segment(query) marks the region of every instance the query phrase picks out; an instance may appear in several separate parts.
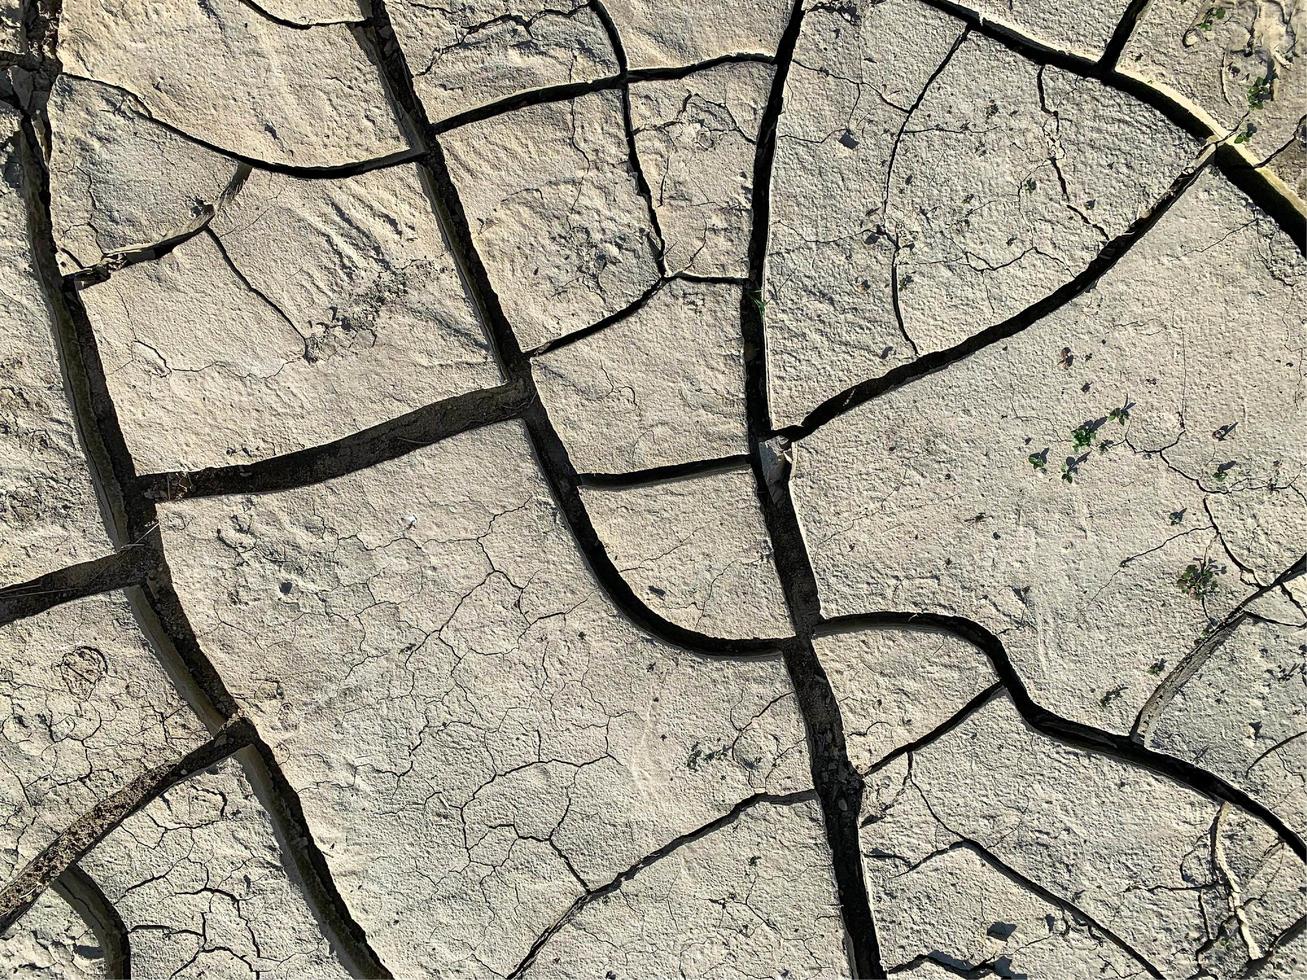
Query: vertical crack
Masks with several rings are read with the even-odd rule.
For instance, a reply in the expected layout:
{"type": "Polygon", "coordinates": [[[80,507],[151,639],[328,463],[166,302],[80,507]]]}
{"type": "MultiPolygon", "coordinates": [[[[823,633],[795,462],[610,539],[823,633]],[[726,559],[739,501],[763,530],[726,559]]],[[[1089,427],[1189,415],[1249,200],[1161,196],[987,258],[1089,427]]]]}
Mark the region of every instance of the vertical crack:
{"type": "Polygon", "coordinates": [[[773,546],[778,573],[796,635],[782,650],[807,735],[814,786],[821,804],[845,936],[850,969],[854,977],[885,977],[877,934],[863,869],[858,820],[864,785],[849,757],[840,707],[812,640],[822,618],[816,581],[789,488],[790,465],[789,444],[783,439],[773,439],[768,387],[764,297],[773,172],[786,79],[795,55],[804,12],[802,0],[796,0],[779,46],[771,92],[760,122],[753,176],[753,224],[748,251],[748,284],[740,305],[746,383],[745,390],[749,450],[764,521],[773,546]]]}

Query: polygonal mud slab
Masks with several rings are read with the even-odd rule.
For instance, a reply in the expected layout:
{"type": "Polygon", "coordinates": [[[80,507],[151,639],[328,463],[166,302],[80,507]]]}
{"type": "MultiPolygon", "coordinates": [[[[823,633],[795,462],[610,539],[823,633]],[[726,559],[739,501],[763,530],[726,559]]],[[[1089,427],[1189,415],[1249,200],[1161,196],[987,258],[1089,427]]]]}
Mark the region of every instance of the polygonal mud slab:
{"type": "Polygon", "coordinates": [[[136,0],[0,0],[0,141],[8,222],[0,246],[0,589],[0,963],[19,975],[595,977],[1292,977],[1303,971],[1306,468],[1301,10],[1269,0],[975,0],[736,1],[210,0],[182,7],[136,0]]]}

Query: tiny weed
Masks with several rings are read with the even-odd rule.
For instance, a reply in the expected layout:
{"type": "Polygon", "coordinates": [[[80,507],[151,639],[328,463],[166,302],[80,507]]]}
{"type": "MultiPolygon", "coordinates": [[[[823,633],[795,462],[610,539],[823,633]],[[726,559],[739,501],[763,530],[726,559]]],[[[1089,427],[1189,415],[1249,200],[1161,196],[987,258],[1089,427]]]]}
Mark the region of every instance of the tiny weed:
{"type": "Polygon", "coordinates": [[[1028,459],[1029,464],[1037,471],[1046,471],[1047,465],[1047,457],[1048,449],[1046,448],[1038,452],[1029,454],[1028,459]]]}
{"type": "Polygon", "coordinates": [[[1257,131],[1257,127],[1251,123],[1247,123],[1242,133],[1236,136],[1233,141],[1234,144],[1242,144],[1248,141],[1257,131]]]}
{"type": "Polygon", "coordinates": [[[1115,421],[1120,425],[1124,426],[1128,421],[1130,417],[1130,405],[1120,407],[1111,409],[1108,414],[1109,419],[1115,421]]]}
{"type": "Polygon", "coordinates": [[[761,290],[755,290],[750,292],[750,298],[758,311],[760,317],[765,318],[768,301],[763,295],[761,290]]]}
{"type": "Polygon", "coordinates": [[[1148,671],[1149,675],[1157,676],[1161,674],[1165,668],[1167,663],[1165,659],[1159,659],[1149,666],[1148,671]]]}
{"type": "Polygon", "coordinates": [[[1214,6],[1208,8],[1202,20],[1198,23],[1197,27],[1204,32],[1212,31],[1217,21],[1224,19],[1226,12],[1224,8],[1214,6]]]}
{"type": "Polygon", "coordinates": [[[1248,95],[1248,103],[1251,109],[1261,109],[1272,98],[1270,81],[1270,74],[1256,80],[1249,86],[1248,95]]]}
{"type": "Polygon", "coordinates": [[[1088,448],[1093,444],[1096,430],[1095,426],[1091,422],[1087,422],[1074,429],[1071,434],[1074,448],[1078,450],[1088,448]]]}
{"type": "Polygon", "coordinates": [[[1188,565],[1178,577],[1177,584],[1183,592],[1193,598],[1201,600],[1213,595],[1217,589],[1217,576],[1221,570],[1212,559],[1202,558],[1188,565]]]}

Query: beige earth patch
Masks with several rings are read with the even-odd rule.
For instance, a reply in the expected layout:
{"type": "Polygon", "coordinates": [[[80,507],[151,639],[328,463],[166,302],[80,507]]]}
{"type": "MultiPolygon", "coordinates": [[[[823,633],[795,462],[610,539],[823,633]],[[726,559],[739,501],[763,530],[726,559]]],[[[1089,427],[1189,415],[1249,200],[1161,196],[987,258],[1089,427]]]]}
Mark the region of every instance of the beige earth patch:
{"type": "Polygon", "coordinates": [[[434,977],[462,980],[968,978],[1290,980],[1307,969],[1307,224],[1303,5],[1272,0],[440,0],[0,0],[0,971],[10,976],[155,980],[434,977]]]}

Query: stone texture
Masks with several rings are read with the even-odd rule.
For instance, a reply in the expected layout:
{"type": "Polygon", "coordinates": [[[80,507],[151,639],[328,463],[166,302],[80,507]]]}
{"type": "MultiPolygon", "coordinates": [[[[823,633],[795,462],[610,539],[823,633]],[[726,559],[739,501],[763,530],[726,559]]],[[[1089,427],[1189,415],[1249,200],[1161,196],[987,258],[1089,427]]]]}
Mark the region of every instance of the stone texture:
{"type": "Polygon", "coordinates": [[[711,837],[696,840],[636,872],[613,891],[584,906],[549,939],[523,976],[740,976],[818,977],[838,974],[843,967],[838,916],[820,814],[813,802],[784,806],[762,803],[750,808],[711,837]]]}
{"type": "Polygon", "coordinates": [[[1266,0],[737,0],[368,0],[0,0],[0,917],[0,970],[19,977],[434,977],[458,980],[808,977],[1284,978],[1304,973],[1307,805],[1307,463],[1302,6],[1266,0]]]}
{"type": "Polygon", "coordinates": [[[351,975],[337,962],[286,866],[273,827],[238,763],[230,760],[212,770],[172,788],[141,811],[127,818],[81,862],[117,909],[130,933],[133,976],[237,976],[246,972],[265,978],[344,977],[351,975]]]}
{"type": "Polygon", "coordinates": [[[441,6],[403,0],[390,7],[399,41],[413,73],[417,92],[432,120],[441,120],[472,108],[535,89],[572,82],[583,82],[616,75],[619,66],[599,17],[590,7],[572,0],[563,3],[477,2],[441,6]]]}
{"type": "Polygon", "coordinates": [[[127,438],[141,469],[156,471],[242,463],[326,442],[460,392],[496,384],[500,379],[448,251],[443,246],[414,168],[405,166],[336,180],[305,180],[261,173],[252,175],[203,230],[158,260],[130,265],[82,291],[127,438]],[[165,420],[173,422],[173,436],[158,437],[165,420]]]}
{"type": "Polygon", "coordinates": [[[1307,428],[1298,351],[1304,262],[1294,247],[1221,179],[1205,175],[1095,290],[1017,336],[845,415],[797,445],[795,493],[828,614],[889,608],[965,615],[1000,635],[1038,699],[1065,714],[1119,731],[1127,730],[1161,675],[1256,588],[1269,583],[1300,556],[1305,502],[1296,486],[1307,428]],[[1255,548],[1239,543],[1249,534],[1262,543],[1255,548]]]}
{"type": "Polygon", "coordinates": [[[0,967],[7,976],[23,979],[41,977],[63,980],[88,980],[104,976],[103,953],[93,932],[65,899],[51,890],[42,894],[30,910],[13,926],[0,935],[0,967]]]}
{"type": "Polygon", "coordinates": [[[133,94],[150,114],[171,127],[236,153],[268,161],[312,166],[338,164],[380,156],[406,147],[375,68],[346,25],[332,25],[301,31],[275,22],[240,0],[213,0],[176,7],[159,5],[148,0],[68,0],[61,13],[67,28],[61,32],[58,54],[67,73],[96,80],[133,94]]]}
{"type": "Polygon", "coordinates": [[[0,133],[7,142],[0,149],[4,180],[0,190],[0,375],[0,534],[5,542],[0,552],[0,584],[22,582],[64,565],[97,557],[110,549],[60,371],[51,314],[30,257],[22,173],[13,140],[17,131],[16,114],[0,105],[0,133]]]}
{"type": "Polygon", "coordinates": [[[752,225],[752,165],[761,118],[771,88],[773,68],[748,63],[711,68],[680,80],[644,82],[631,87],[631,109],[636,144],[642,167],[652,190],[655,207],[666,244],[668,267],[714,276],[745,276],[748,240],[752,225]]]}

